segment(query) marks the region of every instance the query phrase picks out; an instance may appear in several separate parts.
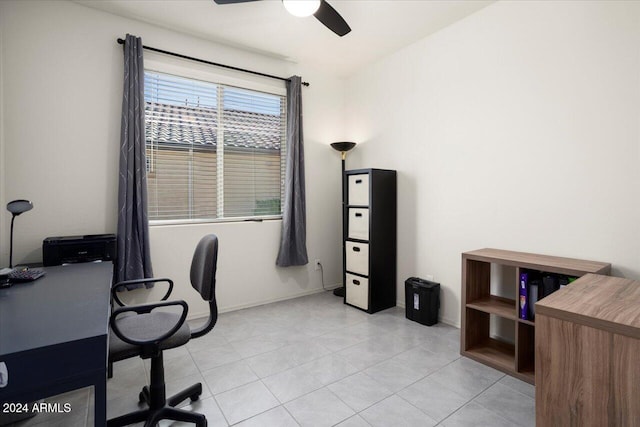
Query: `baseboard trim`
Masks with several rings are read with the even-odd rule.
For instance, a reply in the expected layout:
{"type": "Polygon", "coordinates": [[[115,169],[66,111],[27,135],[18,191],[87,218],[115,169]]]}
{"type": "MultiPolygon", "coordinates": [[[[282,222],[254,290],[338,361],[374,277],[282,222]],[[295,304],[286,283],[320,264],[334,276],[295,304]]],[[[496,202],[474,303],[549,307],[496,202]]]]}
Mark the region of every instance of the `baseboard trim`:
{"type": "MultiPolygon", "coordinates": [[[[217,309],[220,314],[263,305],[297,298],[329,291],[343,286],[340,284],[326,285],[324,289],[314,289],[300,292],[283,297],[263,300],[253,302],[234,306],[220,307],[217,309]]],[[[195,320],[208,317],[210,313],[206,312],[192,312],[187,316],[187,320],[195,320]]]]}

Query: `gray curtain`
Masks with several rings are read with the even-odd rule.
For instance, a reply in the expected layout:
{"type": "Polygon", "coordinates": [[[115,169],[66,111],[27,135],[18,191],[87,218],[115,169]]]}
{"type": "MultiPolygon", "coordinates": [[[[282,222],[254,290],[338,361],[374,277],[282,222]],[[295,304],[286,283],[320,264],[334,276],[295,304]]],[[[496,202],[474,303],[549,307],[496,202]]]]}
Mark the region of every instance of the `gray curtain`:
{"type": "Polygon", "coordinates": [[[287,92],[287,144],[284,201],[281,242],[276,264],[283,267],[304,265],[308,263],[308,259],[306,247],[306,213],[305,190],[304,157],[302,119],[301,76],[292,76],[286,84],[287,92]]]}
{"type": "MultiPolygon", "coordinates": [[[[119,175],[117,249],[116,282],[145,278],[153,276],[150,256],[147,208],[147,196],[144,124],[144,74],[142,42],[140,38],[127,34],[124,46],[124,85],[122,111],[119,175]]],[[[131,290],[137,286],[130,286],[131,290]]]]}

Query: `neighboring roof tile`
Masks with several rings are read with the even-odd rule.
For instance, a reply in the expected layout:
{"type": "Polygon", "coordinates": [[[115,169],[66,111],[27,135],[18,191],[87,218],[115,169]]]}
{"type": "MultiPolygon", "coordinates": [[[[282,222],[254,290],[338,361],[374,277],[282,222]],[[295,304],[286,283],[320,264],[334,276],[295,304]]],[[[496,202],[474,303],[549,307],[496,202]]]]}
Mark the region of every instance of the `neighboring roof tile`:
{"type": "MultiPolygon", "coordinates": [[[[146,117],[145,124],[146,138],[161,143],[210,145],[216,147],[217,141],[218,120],[216,111],[206,108],[147,102],[145,113],[146,117]]],[[[281,140],[281,120],[280,116],[235,110],[225,110],[223,114],[224,124],[225,146],[230,147],[253,148],[276,150],[280,150],[281,140]]]]}

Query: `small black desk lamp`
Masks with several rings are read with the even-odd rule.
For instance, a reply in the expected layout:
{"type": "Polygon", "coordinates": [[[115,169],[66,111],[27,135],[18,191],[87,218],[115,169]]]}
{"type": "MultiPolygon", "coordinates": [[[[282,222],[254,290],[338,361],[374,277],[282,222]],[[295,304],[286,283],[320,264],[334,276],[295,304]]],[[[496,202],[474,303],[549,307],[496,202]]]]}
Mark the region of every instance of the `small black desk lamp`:
{"type": "MultiPolygon", "coordinates": [[[[345,210],[346,206],[346,200],[345,193],[346,189],[345,174],[345,167],[346,153],[355,147],[357,143],[351,142],[335,142],[330,144],[335,150],[341,152],[342,166],[342,213],[343,211],[342,220],[343,236],[342,240],[343,246],[343,269],[346,268],[346,263],[344,246],[347,235],[346,234],[346,227],[345,218],[346,214],[345,210]]],[[[344,297],[345,295],[345,288],[344,283],[342,287],[333,290],[334,295],[344,297]]]]}
{"type": "Polygon", "coordinates": [[[10,263],[9,267],[13,268],[12,260],[13,248],[13,235],[14,223],[15,217],[23,213],[32,209],[34,205],[29,201],[20,199],[12,201],[7,204],[7,210],[12,213],[11,227],[10,240],[10,263]]]}

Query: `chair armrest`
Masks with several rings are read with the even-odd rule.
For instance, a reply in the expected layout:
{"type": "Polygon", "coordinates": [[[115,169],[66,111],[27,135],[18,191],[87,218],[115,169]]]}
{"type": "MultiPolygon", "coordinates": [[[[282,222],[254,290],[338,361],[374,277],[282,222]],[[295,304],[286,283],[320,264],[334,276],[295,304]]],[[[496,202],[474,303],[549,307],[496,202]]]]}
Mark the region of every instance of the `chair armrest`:
{"type": "Polygon", "coordinates": [[[120,308],[113,312],[110,318],[110,325],[115,335],[123,341],[131,345],[144,346],[151,344],[156,344],[168,338],[178,331],[185,321],[187,316],[188,306],[185,301],[178,300],[176,301],[171,301],[125,307],[120,308]],[[120,315],[127,312],[135,312],[137,315],[150,313],[153,309],[170,306],[182,306],[182,312],[179,319],[173,327],[162,335],[145,340],[137,339],[131,337],[127,337],[118,327],[117,318],[120,315]]]}
{"type": "Polygon", "coordinates": [[[167,282],[169,285],[168,289],[166,293],[161,299],[161,301],[166,301],[170,295],[173,289],[174,284],[172,280],[167,278],[145,278],[143,279],[137,279],[119,282],[113,286],[111,292],[113,298],[119,306],[122,307],[126,305],[121,301],[117,295],[117,292],[125,288],[129,285],[137,284],[141,284],[161,282],[167,282]]]}

